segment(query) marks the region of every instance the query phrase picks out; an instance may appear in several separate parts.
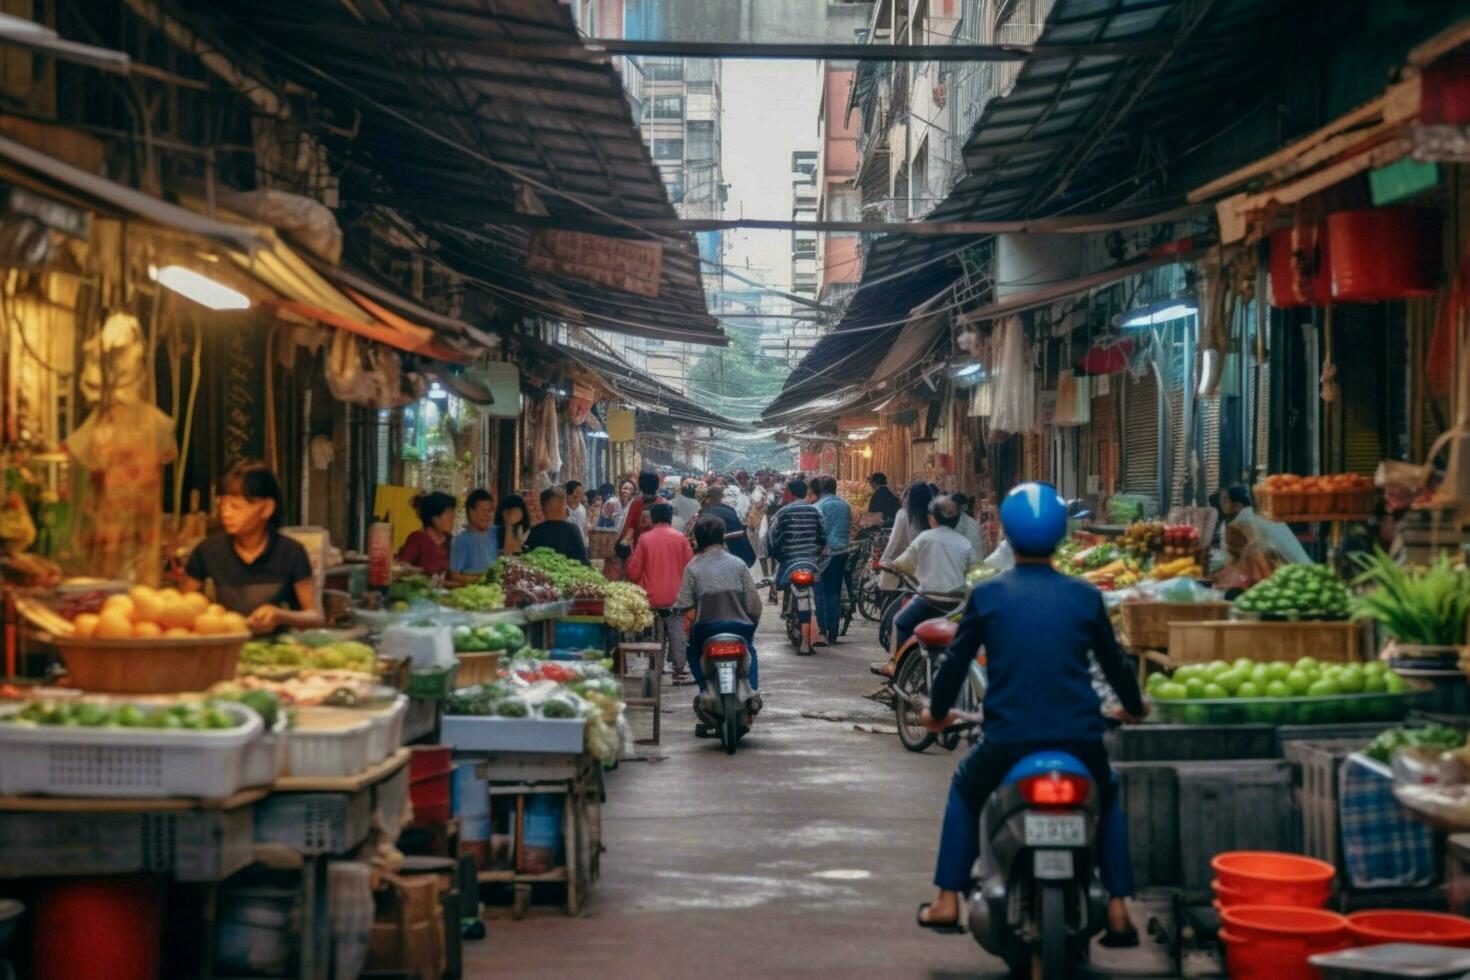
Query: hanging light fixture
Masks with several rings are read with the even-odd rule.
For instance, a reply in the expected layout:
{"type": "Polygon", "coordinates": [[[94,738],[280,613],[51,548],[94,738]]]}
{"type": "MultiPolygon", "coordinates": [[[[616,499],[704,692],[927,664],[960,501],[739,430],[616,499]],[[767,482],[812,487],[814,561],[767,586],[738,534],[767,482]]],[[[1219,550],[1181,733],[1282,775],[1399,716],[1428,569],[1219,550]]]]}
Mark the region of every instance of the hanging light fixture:
{"type": "Polygon", "coordinates": [[[150,278],[158,284],[207,308],[214,310],[243,310],[251,308],[251,300],[243,293],[192,269],[178,265],[168,265],[161,267],[149,267],[150,278]]]}
{"type": "Polygon", "coordinates": [[[1193,297],[1180,297],[1178,298],[1167,298],[1134,310],[1120,316],[1119,325],[1124,329],[1145,329],[1163,325],[1177,320],[1197,315],[1198,311],[1197,304],[1193,297]]]}

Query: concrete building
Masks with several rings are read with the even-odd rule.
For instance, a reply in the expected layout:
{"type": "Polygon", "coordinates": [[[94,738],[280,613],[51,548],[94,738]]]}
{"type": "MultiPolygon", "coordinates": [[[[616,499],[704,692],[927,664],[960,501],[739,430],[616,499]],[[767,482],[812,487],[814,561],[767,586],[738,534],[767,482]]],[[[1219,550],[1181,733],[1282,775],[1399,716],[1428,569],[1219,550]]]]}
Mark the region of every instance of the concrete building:
{"type": "MultiPolygon", "coordinates": [[[[814,222],[818,215],[818,181],[817,177],[818,151],[799,150],[792,153],[792,221],[797,222],[814,222]]],[[[790,281],[792,294],[812,301],[816,300],[818,288],[817,258],[818,236],[816,230],[794,229],[791,233],[792,260],[790,281]]]]}
{"type": "MultiPolygon", "coordinates": [[[[817,174],[818,220],[859,221],[861,195],[854,182],[857,173],[858,137],[856,122],[848,108],[856,66],[849,62],[823,62],[821,66],[822,83],[818,109],[818,136],[819,144],[817,174]]],[[[821,232],[817,239],[818,300],[825,305],[841,306],[856,288],[862,270],[858,234],[851,232],[821,232]]]]}

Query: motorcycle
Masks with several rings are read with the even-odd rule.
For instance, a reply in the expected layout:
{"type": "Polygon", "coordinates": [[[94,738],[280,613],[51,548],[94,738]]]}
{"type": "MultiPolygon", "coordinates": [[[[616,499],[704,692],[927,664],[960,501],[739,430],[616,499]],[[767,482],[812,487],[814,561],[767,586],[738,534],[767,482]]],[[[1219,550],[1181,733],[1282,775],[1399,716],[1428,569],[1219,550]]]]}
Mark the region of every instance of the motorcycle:
{"type": "Polygon", "coordinates": [[[1048,750],[1031,754],[1016,764],[984,807],[980,819],[981,852],[974,869],[974,886],[968,900],[968,927],[982,948],[1004,960],[1015,975],[1055,980],[1069,975],[1071,964],[1086,958],[1091,938],[1105,927],[1107,898],[1096,865],[1101,795],[1085,765],[1065,752],[1048,750]]]}
{"type": "Polygon", "coordinates": [[[717,733],[727,754],[734,755],[739,739],[749,731],[751,721],[762,707],[761,697],[749,686],[750,648],[743,636],[732,633],[718,633],[706,640],[701,651],[701,668],[706,681],[706,689],[694,698],[694,711],[702,723],[711,731],[717,733]]]}
{"type": "Polygon", "coordinates": [[[922,722],[922,712],[929,706],[929,696],[941,656],[953,640],[958,624],[951,618],[942,617],[923,622],[916,628],[912,639],[900,653],[900,659],[891,687],[898,736],[906,749],[921,753],[937,742],[951,752],[964,740],[972,744],[978,739],[982,705],[986,684],[982,655],[970,666],[969,675],[953,710],[960,722],[937,734],[929,731],[922,722]]]}
{"type": "Polygon", "coordinates": [[[810,559],[798,559],[791,562],[787,570],[786,583],[783,593],[782,617],[793,649],[798,655],[811,655],[815,653],[813,642],[815,631],[815,598],[814,587],[818,579],[818,568],[816,562],[810,559]]]}

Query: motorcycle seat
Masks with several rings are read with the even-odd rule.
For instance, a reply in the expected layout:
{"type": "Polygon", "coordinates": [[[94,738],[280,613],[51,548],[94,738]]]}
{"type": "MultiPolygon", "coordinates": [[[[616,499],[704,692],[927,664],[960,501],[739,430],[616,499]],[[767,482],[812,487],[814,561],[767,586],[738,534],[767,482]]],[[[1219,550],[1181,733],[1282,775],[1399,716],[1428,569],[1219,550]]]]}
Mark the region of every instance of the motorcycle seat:
{"type": "Polygon", "coordinates": [[[923,621],[914,629],[913,634],[925,647],[930,648],[948,647],[952,642],[958,628],[958,624],[946,618],[937,618],[923,621]]]}

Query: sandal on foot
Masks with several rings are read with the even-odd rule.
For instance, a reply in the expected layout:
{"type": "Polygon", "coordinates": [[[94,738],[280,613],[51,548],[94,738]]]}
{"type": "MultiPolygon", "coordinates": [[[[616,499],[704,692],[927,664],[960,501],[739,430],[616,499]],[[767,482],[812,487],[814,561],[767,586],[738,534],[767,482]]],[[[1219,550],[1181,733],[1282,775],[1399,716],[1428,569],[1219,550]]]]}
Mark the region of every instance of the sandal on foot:
{"type": "Polygon", "coordinates": [[[932,903],[925,902],[919,904],[916,914],[916,924],[922,928],[941,934],[961,934],[965,931],[959,924],[957,919],[949,922],[938,922],[926,920],[925,911],[930,908],[932,903]]]}
{"type": "Polygon", "coordinates": [[[1121,949],[1126,948],[1137,948],[1140,944],[1140,938],[1137,929],[1131,925],[1127,930],[1117,932],[1109,930],[1098,942],[1105,948],[1121,949]]]}

